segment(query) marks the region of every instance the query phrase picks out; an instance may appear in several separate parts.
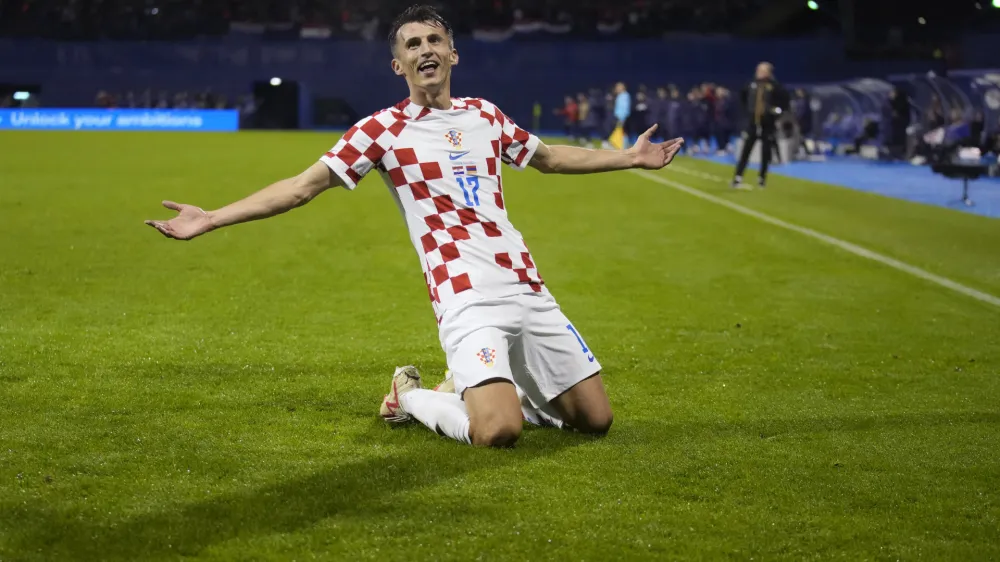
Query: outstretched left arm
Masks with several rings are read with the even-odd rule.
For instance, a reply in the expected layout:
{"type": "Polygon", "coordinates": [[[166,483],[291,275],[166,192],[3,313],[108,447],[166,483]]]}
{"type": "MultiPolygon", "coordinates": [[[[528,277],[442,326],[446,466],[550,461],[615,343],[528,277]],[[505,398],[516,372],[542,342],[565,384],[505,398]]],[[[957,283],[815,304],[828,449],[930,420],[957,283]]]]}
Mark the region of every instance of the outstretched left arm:
{"type": "Polygon", "coordinates": [[[683,138],[675,138],[662,143],[654,143],[649,140],[650,135],[657,129],[656,124],[639,137],[635,145],[626,150],[599,150],[563,145],[550,146],[540,143],[528,165],[544,173],[569,174],[585,174],[637,168],[650,169],[660,169],[669,164],[683,144],[683,138]]]}

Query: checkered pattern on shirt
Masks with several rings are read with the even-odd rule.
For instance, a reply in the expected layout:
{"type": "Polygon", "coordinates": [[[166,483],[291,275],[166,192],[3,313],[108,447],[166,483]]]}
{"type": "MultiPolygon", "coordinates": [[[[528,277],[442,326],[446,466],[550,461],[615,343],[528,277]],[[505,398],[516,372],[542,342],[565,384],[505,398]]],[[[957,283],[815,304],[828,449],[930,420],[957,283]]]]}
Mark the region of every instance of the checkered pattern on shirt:
{"type": "Polygon", "coordinates": [[[529,284],[533,291],[540,292],[542,283],[529,252],[525,251],[520,253],[519,255],[513,256],[508,252],[496,253],[495,260],[498,265],[506,269],[513,271],[521,282],[529,284]]]}
{"type": "Polygon", "coordinates": [[[488,101],[480,99],[464,99],[465,103],[470,107],[478,109],[481,117],[497,128],[499,133],[499,139],[494,141],[494,149],[497,156],[502,158],[504,163],[522,169],[527,165],[526,157],[529,152],[526,147],[531,135],[526,131],[517,126],[515,122],[509,118],[497,107],[488,101]]]}
{"type": "Polygon", "coordinates": [[[453,112],[432,112],[424,108],[419,110],[405,102],[363,120],[350,130],[323,159],[352,188],[373,168],[377,168],[396,195],[422,263],[429,296],[437,312],[441,312],[451,297],[473,289],[476,277],[494,285],[515,287],[505,294],[515,294],[517,285],[541,293],[543,283],[520,235],[509,222],[504,205],[499,163],[504,162],[516,168],[524,168],[537,140],[504,115],[498,108],[483,99],[453,100],[453,112]],[[465,148],[477,148],[472,156],[477,163],[477,177],[482,187],[480,206],[470,208],[456,183],[452,168],[459,163],[449,158],[449,146],[442,130],[462,131],[465,148]],[[501,256],[516,256],[515,261],[501,256]]]}
{"type": "Polygon", "coordinates": [[[394,109],[383,110],[363,119],[353,126],[322,159],[343,179],[348,189],[353,189],[370,170],[378,165],[397,137],[404,129],[408,116],[402,112],[394,109]]]}

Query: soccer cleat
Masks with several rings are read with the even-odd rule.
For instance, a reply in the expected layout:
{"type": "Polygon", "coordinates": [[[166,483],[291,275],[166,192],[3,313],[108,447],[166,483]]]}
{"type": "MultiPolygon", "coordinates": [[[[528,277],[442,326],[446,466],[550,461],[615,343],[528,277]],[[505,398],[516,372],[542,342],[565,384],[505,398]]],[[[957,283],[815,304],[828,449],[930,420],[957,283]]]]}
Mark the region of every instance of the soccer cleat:
{"type": "Polygon", "coordinates": [[[400,403],[400,397],[410,391],[421,388],[421,378],[416,368],[412,366],[398,367],[393,376],[390,392],[385,397],[380,409],[380,415],[387,423],[396,424],[405,423],[413,419],[411,415],[405,411],[400,403]]]}
{"type": "Polygon", "coordinates": [[[758,179],[758,184],[759,188],[763,188],[762,189],[766,187],[766,179],[762,177],[761,177],[759,178],[758,179]]]}
{"type": "Polygon", "coordinates": [[[445,378],[442,382],[435,386],[433,390],[437,392],[451,393],[455,393],[455,386],[454,379],[449,369],[445,374],[445,378]]]}
{"type": "Polygon", "coordinates": [[[736,176],[732,179],[731,183],[731,187],[735,189],[739,189],[742,184],[743,181],[741,176],[736,176]]]}

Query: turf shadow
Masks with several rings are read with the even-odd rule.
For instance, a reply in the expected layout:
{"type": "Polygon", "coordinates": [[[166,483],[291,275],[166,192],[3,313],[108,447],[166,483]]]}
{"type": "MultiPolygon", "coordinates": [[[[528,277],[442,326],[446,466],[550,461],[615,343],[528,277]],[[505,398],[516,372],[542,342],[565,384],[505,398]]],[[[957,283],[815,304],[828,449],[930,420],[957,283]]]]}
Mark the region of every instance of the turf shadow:
{"type": "Polygon", "coordinates": [[[27,508],[25,520],[33,529],[20,537],[18,548],[22,553],[37,552],[44,557],[114,560],[132,560],[196,555],[211,545],[238,538],[250,539],[277,533],[293,533],[331,517],[404,516],[402,512],[394,515],[391,511],[405,509],[392,501],[392,494],[402,494],[483,469],[494,469],[527,462],[554,454],[563,448],[588,441],[584,436],[569,436],[555,432],[530,432],[519,447],[512,450],[485,450],[462,446],[416,428],[393,431],[389,437],[379,422],[357,436],[359,442],[376,440],[381,433],[389,454],[328,467],[307,476],[292,479],[273,485],[186,505],[176,509],[133,518],[114,527],[45,509],[27,508]]]}

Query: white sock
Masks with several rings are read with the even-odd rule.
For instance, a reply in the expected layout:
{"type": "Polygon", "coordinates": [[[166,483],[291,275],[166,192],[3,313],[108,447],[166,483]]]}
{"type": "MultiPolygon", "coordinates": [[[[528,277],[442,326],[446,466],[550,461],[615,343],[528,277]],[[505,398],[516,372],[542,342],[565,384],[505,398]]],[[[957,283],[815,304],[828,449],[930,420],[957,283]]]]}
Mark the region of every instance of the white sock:
{"type": "Polygon", "coordinates": [[[464,403],[459,396],[453,393],[446,393],[423,389],[415,389],[400,396],[399,400],[404,410],[429,428],[440,434],[466,444],[471,444],[470,429],[470,420],[464,403]]]}
{"type": "Polygon", "coordinates": [[[562,428],[564,423],[560,420],[534,407],[531,403],[527,396],[520,387],[515,387],[521,404],[522,413],[525,420],[529,423],[536,426],[562,428]]]}

